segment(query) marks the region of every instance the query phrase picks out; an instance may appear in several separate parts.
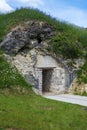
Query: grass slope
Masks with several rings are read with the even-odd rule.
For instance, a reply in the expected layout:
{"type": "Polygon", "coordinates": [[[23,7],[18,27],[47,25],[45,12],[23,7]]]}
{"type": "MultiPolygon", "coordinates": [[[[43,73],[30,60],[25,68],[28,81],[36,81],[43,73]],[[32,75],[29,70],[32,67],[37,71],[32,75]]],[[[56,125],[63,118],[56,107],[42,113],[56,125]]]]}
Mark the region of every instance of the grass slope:
{"type": "Polygon", "coordinates": [[[57,20],[56,19],[51,17],[51,16],[44,14],[46,13],[41,12],[38,10],[26,8],[21,8],[23,9],[17,10],[14,12],[8,14],[4,14],[0,15],[0,39],[2,40],[6,33],[7,34],[9,32],[12,27],[17,26],[17,24],[20,24],[25,22],[26,21],[33,20],[44,21],[54,26],[57,31],[60,32],[72,32],[72,33],[74,32],[75,34],[78,33],[78,29],[81,29],[77,27],[66,23],[65,22],[61,22],[57,20]]]}
{"type": "Polygon", "coordinates": [[[18,25],[21,24],[22,24],[26,21],[33,20],[44,21],[50,24],[54,27],[56,31],[56,35],[53,39],[51,46],[51,49],[53,45],[53,51],[57,54],[61,54],[66,57],[73,58],[75,58],[81,55],[79,54],[82,54],[82,48],[87,47],[87,30],[85,29],[80,28],[76,26],[68,24],[64,22],[61,22],[55,19],[50,16],[43,13],[38,10],[31,9],[27,9],[23,8],[24,9],[17,10],[14,12],[8,14],[0,15],[0,41],[2,41],[4,37],[13,27],[18,25]],[[67,54],[67,51],[69,51],[69,54],[67,54]],[[54,48],[56,47],[57,49],[54,48]]]}
{"type": "Polygon", "coordinates": [[[14,96],[10,95],[0,95],[0,130],[38,130],[87,130],[87,108],[82,106],[69,104],[67,103],[63,103],[46,99],[43,98],[34,94],[29,94],[28,96],[18,95],[14,96]]]}
{"type": "Polygon", "coordinates": [[[56,36],[51,40],[53,40],[51,45],[49,49],[52,48],[54,48],[50,50],[53,51],[57,54],[60,54],[64,56],[64,57],[73,58],[80,57],[81,54],[82,56],[83,51],[81,50],[85,47],[87,47],[87,36],[86,38],[87,34],[87,31],[84,29],[82,29],[76,26],[68,24],[64,22],[61,22],[55,19],[50,16],[47,15],[42,12],[41,12],[38,10],[31,9],[27,9],[23,8],[24,9],[16,10],[16,11],[9,14],[0,15],[0,41],[2,41],[5,35],[15,26],[20,25],[18,24],[23,24],[25,21],[34,20],[44,21],[50,24],[55,27],[56,32],[56,36]],[[68,50],[68,55],[67,53],[68,50]],[[85,37],[85,41],[84,39],[85,37]]]}
{"type": "Polygon", "coordinates": [[[20,88],[20,92],[21,90],[22,92],[23,88],[27,88],[26,89],[30,87],[32,86],[30,85],[27,83],[26,83],[25,79],[20,75],[22,74],[19,74],[16,68],[11,65],[11,64],[6,61],[6,59],[5,59],[3,54],[0,54],[0,90],[6,89],[7,88],[11,90],[15,90],[19,88],[20,88]]]}

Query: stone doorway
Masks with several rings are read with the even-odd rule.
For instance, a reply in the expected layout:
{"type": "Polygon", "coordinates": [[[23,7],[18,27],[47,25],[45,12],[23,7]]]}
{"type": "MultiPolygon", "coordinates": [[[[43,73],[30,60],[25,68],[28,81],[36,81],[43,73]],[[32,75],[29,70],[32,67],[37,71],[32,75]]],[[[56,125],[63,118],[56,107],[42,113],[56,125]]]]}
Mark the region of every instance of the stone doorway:
{"type": "Polygon", "coordinates": [[[52,79],[53,69],[42,69],[42,90],[43,94],[45,92],[50,92],[50,90],[52,79]]]}

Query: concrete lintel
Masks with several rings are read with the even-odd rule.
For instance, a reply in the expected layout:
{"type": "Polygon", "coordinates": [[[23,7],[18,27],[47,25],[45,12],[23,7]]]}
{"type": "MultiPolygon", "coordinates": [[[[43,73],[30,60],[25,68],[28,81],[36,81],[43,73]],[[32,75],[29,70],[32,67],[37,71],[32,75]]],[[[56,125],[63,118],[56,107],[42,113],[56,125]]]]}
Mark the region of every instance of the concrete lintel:
{"type": "Polygon", "coordinates": [[[53,69],[57,67],[36,67],[39,69],[43,69],[41,70],[46,69],[53,69]]]}

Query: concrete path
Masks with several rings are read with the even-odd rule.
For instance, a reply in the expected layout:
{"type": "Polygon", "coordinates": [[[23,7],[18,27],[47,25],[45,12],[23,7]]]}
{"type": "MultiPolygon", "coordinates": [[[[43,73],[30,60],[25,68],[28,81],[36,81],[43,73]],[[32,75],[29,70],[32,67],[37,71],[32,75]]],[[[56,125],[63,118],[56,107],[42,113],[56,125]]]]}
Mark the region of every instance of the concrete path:
{"type": "Polygon", "coordinates": [[[60,101],[65,102],[71,103],[74,104],[78,104],[83,106],[87,106],[87,97],[85,96],[81,96],[68,94],[63,94],[59,95],[51,95],[53,96],[49,95],[44,95],[45,98],[47,98],[60,101]]]}

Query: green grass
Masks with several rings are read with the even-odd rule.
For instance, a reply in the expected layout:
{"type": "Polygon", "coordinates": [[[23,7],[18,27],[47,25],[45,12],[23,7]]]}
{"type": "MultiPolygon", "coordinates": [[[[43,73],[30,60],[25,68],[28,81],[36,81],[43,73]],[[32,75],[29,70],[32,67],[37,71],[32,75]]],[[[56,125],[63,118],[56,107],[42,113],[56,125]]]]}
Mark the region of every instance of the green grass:
{"type": "Polygon", "coordinates": [[[43,98],[32,93],[33,94],[25,95],[15,95],[17,96],[9,95],[0,95],[0,130],[5,130],[8,128],[14,128],[11,130],[87,130],[87,110],[85,110],[86,108],[82,106],[59,102],[46,99],[43,98]]]}

